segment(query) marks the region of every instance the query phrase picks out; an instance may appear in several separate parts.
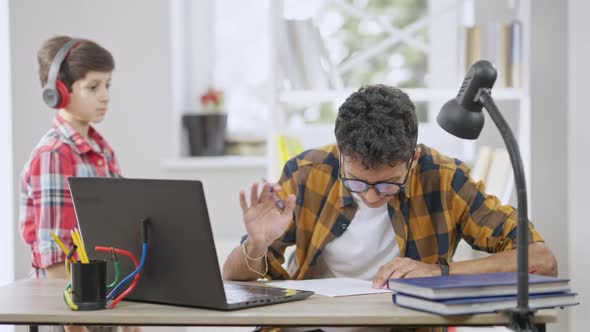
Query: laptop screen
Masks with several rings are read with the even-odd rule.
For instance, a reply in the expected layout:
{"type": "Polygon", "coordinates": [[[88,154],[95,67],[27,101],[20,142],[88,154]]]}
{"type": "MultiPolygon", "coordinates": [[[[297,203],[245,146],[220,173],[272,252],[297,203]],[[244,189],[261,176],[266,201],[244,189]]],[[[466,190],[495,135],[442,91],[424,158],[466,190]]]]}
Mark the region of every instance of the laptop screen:
{"type": "MultiPolygon", "coordinates": [[[[202,185],[201,181],[110,178],[80,178],[70,177],[69,182],[76,213],[87,251],[91,259],[108,259],[109,253],[98,252],[94,250],[95,246],[112,246],[130,251],[140,258],[142,245],[141,228],[142,220],[149,217],[148,248],[146,262],[136,289],[126,299],[180,305],[216,307],[225,305],[226,300],[202,185]]],[[[134,270],[134,265],[126,257],[119,257],[122,277],[134,270]]],[[[114,279],[113,267],[109,265],[108,284],[114,279]]]]}

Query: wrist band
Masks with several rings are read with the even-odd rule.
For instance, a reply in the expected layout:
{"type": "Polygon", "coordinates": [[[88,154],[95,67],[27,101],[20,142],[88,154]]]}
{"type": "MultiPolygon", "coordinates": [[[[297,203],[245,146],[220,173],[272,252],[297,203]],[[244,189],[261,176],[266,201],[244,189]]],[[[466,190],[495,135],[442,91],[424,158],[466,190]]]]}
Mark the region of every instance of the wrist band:
{"type": "Polygon", "coordinates": [[[268,252],[268,248],[265,250],[264,254],[263,254],[259,257],[252,257],[247,254],[246,248],[246,244],[248,241],[248,239],[246,239],[242,244],[243,248],[243,252],[246,258],[256,261],[256,260],[260,260],[266,257],[268,252]]]}
{"type": "Polygon", "coordinates": [[[242,243],[242,249],[244,256],[244,261],[248,269],[253,272],[260,276],[261,278],[265,278],[268,272],[268,262],[266,258],[267,258],[268,249],[266,249],[265,253],[259,257],[255,258],[248,255],[246,249],[246,244],[247,240],[242,243]],[[250,260],[257,261],[262,259],[264,259],[264,272],[260,272],[255,269],[251,267],[248,261],[250,260]]]}

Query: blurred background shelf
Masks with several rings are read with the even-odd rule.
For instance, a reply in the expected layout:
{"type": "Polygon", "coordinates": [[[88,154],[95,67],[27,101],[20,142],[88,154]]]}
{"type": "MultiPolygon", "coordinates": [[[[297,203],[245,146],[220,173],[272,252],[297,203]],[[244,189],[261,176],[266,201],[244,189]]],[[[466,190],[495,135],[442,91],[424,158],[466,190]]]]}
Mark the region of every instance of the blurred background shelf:
{"type": "MultiPolygon", "coordinates": [[[[343,101],[356,90],[352,89],[342,89],[340,90],[296,90],[282,91],[279,96],[279,101],[288,104],[310,104],[339,101],[343,101]]],[[[403,90],[416,102],[442,100],[447,100],[457,93],[457,89],[442,89],[420,88],[407,88],[403,90]]],[[[517,101],[521,100],[526,96],[522,89],[510,88],[501,88],[493,91],[494,100],[509,101],[517,101]]]]}

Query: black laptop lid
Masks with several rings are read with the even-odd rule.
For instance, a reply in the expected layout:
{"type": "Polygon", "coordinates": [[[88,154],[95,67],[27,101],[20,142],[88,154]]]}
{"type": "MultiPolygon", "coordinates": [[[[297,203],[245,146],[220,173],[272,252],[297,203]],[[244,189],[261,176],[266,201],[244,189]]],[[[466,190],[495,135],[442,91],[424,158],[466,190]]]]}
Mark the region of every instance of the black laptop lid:
{"type": "MultiPolygon", "coordinates": [[[[80,178],[70,177],[69,184],[78,220],[88,254],[92,258],[108,259],[109,253],[95,253],[94,246],[112,246],[131,251],[140,259],[142,246],[141,231],[141,221],[148,217],[150,221],[147,259],[136,289],[125,299],[180,305],[214,307],[222,308],[227,305],[211,229],[202,183],[198,181],[109,178],[80,178]]],[[[127,257],[120,257],[122,276],[126,276],[135,268],[127,257]]],[[[112,266],[109,266],[108,284],[113,280],[112,266]]]]}

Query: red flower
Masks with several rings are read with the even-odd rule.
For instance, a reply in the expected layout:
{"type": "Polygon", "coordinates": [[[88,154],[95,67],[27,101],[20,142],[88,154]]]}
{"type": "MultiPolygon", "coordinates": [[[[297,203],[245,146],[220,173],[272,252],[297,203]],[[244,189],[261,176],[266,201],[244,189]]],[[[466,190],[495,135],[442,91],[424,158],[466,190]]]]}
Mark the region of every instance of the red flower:
{"type": "Polygon", "coordinates": [[[205,92],[200,98],[200,102],[203,108],[208,109],[220,109],[223,102],[223,91],[212,88],[208,88],[205,92]]]}

